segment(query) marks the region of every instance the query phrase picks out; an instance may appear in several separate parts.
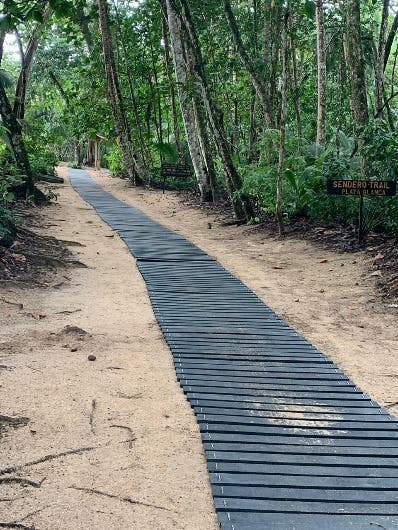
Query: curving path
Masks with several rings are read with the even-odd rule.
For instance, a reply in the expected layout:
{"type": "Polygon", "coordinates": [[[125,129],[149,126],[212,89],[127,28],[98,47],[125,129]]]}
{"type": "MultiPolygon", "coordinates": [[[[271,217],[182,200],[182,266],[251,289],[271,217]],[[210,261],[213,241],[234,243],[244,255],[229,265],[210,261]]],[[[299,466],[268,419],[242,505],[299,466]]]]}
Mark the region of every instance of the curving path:
{"type": "Polygon", "coordinates": [[[213,259],[186,239],[154,221],[137,209],[117,199],[94,182],[86,171],[69,169],[69,173],[73,187],[121,237],[137,260],[137,265],[146,283],[156,317],[173,354],[177,376],[194,411],[202,433],[214,499],[222,530],[238,530],[293,529],[297,530],[398,529],[398,422],[364,394],[330,360],[284,322],[252,292],[213,259]]]}

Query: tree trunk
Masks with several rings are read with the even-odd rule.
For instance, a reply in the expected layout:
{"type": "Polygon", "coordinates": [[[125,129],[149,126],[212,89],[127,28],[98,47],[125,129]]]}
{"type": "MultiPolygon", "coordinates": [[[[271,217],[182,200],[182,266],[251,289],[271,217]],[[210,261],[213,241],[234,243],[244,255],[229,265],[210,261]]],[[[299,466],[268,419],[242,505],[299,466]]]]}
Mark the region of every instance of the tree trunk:
{"type": "Polygon", "coordinates": [[[326,145],[326,122],[327,100],[327,78],[326,55],[325,37],[324,14],[323,0],[316,0],[316,15],[317,37],[317,65],[318,77],[317,81],[318,89],[317,131],[316,144],[323,147],[326,145]]]}
{"type": "MultiPolygon", "coordinates": [[[[249,221],[253,216],[253,209],[249,198],[241,193],[242,182],[241,178],[232,160],[230,146],[226,138],[221,111],[217,106],[211,94],[204,68],[200,45],[187,0],[180,0],[182,7],[182,20],[189,36],[189,44],[193,59],[193,67],[200,85],[202,97],[220,157],[223,163],[224,172],[226,177],[226,183],[234,210],[235,214],[238,218],[244,218],[249,221]]],[[[174,3],[174,0],[168,0],[168,3],[174,3]]]]}
{"type": "Polygon", "coordinates": [[[393,42],[394,42],[395,37],[398,30],[398,11],[395,15],[392,25],[390,29],[386,43],[384,58],[384,70],[385,70],[391,51],[393,42]]]}
{"type": "Polygon", "coordinates": [[[93,52],[94,46],[93,38],[89,26],[90,17],[84,14],[83,9],[80,16],[78,20],[78,24],[82,33],[82,34],[87,46],[87,48],[90,54],[93,52]]]}
{"type": "Polygon", "coordinates": [[[187,65],[184,50],[181,22],[175,9],[175,7],[170,0],[166,0],[162,7],[166,12],[173,54],[174,65],[177,82],[179,100],[191,159],[198,184],[202,200],[206,200],[212,193],[204,159],[203,159],[201,146],[196,127],[194,108],[190,96],[186,91],[187,77],[187,65]]]}
{"type": "Polygon", "coordinates": [[[122,47],[123,57],[126,73],[132,110],[139,143],[139,148],[141,155],[143,165],[146,171],[152,162],[151,155],[144,139],[142,128],[142,124],[139,117],[137,101],[135,93],[134,86],[130,70],[128,67],[128,54],[124,36],[120,19],[120,15],[117,2],[113,0],[113,5],[115,10],[117,27],[120,41],[122,47]]]}
{"type": "Polygon", "coordinates": [[[139,161],[133,144],[130,126],[126,114],[120,87],[119,79],[113,49],[113,44],[109,26],[109,13],[107,0],[97,0],[99,15],[99,23],[102,40],[104,57],[104,63],[108,86],[108,97],[114,119],[114,123],[116,132],[122,153],[128,176],[134,185],[137,183],[137,179],[146,181],[146,177],[139,161]]]}
{"type": "Polygon", "coordinates": [[[162,20],[162,31],[164,43],[165,53],[165,63],[169,86],[173,120],[173,126],[174,136],[178,154],[179,160],[183,160],[183,151],[180,136],[180,129],[176,102],[175,89],[175,84],[174,79],[172,73],[172,68],[170,52],[169,37],[167,30],[167,20],[163,13],[162,20]]]}
{"type": "Polygon", "coordinates": [[[206,169],[206,176],[207,176],[205,192],[203,199],[206,202],[214,202],[215,198],[215,189],[216,173],[207,126],[207,117],[199,94],[195,91],[193,98],[193,107],[197,134],[201,148],[202,156],[206,169]]]}
{"type": "Polygon", "coordinates": [[[15,93],[14,107],[13,111],[17,119],[23,120],[25,115],[25,105],[27,88],[33,64],[33,61],[39,45],[41,37],[41,34],[51,16],[52,12],[49,6],[44,8],[43,18],[43,22],[38,25],[29,41],[25,53],[23,50],[22,44],[18,34],[18,32],[16,32],[17,41],[19,46],[21,58],[21,70],[19,76],[15,93]]]}
{"type": "Polygon", "coordinates": [[[383,5],[380,29],[379,40],[375,68],[375,118],[383,118],[384,98],[384,60],[386,48],[387,30],[389,10],[390,0],[384,0],[383,5]]]}
{"type": "Polygon", "coordinates": [[[281,46],[282,16],[282,2],[276,2],[273,0],[264,0],[264,60],[266,71],[265,81],[266,91],[269,95],[270,109],[271,116],[273,117],[273,129],[277,126],[275,117],[277,113],[275,108],[275,104],[277,85],[279,79],[278,68],[280,58],[281,46]]]}
{"type": "Polygon", "coordinates": [[[17,166],[24,180],[24,186],[27,196],[35,196],[34,178],[27,153],[22,135],[21,126],[16,118],[0,78],[0,114],[4,125],[6,129],[6,134],[9,140],[17,166]]]}
{"type": "Polygon", "coordinates": [[[229,0],[223,0],[224,8],[228,22],[236,47],[238,53],[241,60],[256,91],[258,97],[261,103],[266,121],[269,128],[273,126],[273,121],[270,110],[270,103],[266,93],[265,87],[257,71],[244,46],[232,9],[231,5],[229,0]]]}
{"type": "Polygon", "coordinates": [[[303,142],[303,131],[301,113],[301,106],[299,94],[299,86],[297,64],[296,50],[295,45],[294,39],[293,35],[290,39],[290,45],[292,57],[292,76],[293,94],[294,92],[293,100],[295,109],[297,128],[298,152],[301,153],[303,142]]]}
{"type": "Polygon", "coordinates": [[[345,35],[347,70],[350,84],[354,129],[359,140],[361,135],[358,131],[368,123],[368,112],[366,82],[365,75],[361,38],[360,7],[360,0],[346,0],[346,7],[345,16],[346,22],[345,35]]]}
{"type": "Polygon", "coordinates": [[[4,42],[6,34],[5,30],[0,29],[0,65],[1,65],[3,57],[4,47],[4,42]]]}
{"type": "Polygon", "coordinates": [[[284,16],[284,21],[282,37],[282,48],[283,52],[282,63],[282,78],[281,95],[282,99],[281,104],[280,127],[280,134],[279,157],[278,165],[277,186],[276,211],[276,216],[278,227],[279,235],[281,238],[284,234],[283,205],[283,183],[285,167],[286,133],[287,111],[287,97],[288,89],[289,67],[289,52],[287,39],[289,20],[289,13],[287,10],[284,16]]]}

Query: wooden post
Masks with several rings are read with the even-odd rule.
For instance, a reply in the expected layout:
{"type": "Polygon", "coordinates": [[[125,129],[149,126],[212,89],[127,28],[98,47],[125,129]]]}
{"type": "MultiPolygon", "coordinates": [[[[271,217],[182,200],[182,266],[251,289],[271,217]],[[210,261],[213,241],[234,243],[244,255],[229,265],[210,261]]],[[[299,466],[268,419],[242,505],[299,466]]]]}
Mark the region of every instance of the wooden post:
{"type": "Polygon", "coordinates": [[[358,243],[362,243],[364,235],[364,196],[362,191],[361,190],[360,197],[359,210],[358,231],[358,243]]]}
{"type": "Polygon", "coordinates": [[[104,137],[98,134],[97,133],[95,140],[95,157],[94,164],[96,169],[99,170],[101,169],[101,145],[100,145],[104,138],[104,137]]]}

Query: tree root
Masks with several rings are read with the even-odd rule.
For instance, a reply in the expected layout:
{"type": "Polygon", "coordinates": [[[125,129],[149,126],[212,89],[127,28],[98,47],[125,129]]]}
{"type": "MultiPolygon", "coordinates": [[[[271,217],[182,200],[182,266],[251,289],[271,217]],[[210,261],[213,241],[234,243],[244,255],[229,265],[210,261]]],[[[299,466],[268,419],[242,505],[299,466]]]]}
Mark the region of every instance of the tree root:
{"type": "Polygon", "coordinates": [[[94,434],[95,434],[94,420],[94,417],[96,409],[96,400],[94,399],[93,398],[91,406],[91,410],[89,418],[89,423],[91,432],[94,434]]]}
{"type": "Polygon", "coordinates": [[[0,528],[9,528],[16,529],[31,530],[35,530],[35,526],[27,526],[22,524],[22,522],[36,514],[39,513],[45,509],[46,509],[46,507],[42,507],[44,508],[39,509],[34,512],[28,514],[22,518],[18,520],[12,521],[8,523],[2,522],[0,522],[0,528]]]}
{"type": "Polygon", "coordinates": [[[0,478],[0,484],[18,484],[27,485],[31,486],[35,488],[40,488],[45,479],[39,482],[35,482],[29,479],[22,478],[18,477],[3,477],[5,478],[0,478]]]}
{"type": "Polygon", "coordinates": [[[54,257],[49,255],[43,254],[35,254],[37,253],[22,251],[24,252],[14,252],[17,254],[22,254],[26,257],[31,259],[34,262],[48,266],[60,266],[66,267],[70,266],[84,268],[88,268],[88,266],[81,262],[77,260],[66,260],[54,257]]]}
{"type": "Polygon", "coordinates": [[[75,490],[93,494],[106,497],[111,499],[115,499],[129,504],[136,505],[140,505],[144,506],[158,509],[166,511],[173,512],[171,509],[157,505],[146,503],[132,499],[128,497],[123,497],[93,489],[74,486],[70,486],[70,488],[75,490]]]}
{"type": "Polygon", "coordinates": [[[1,296],[0,300],[7,304],[15,306],[19,308],[19,309],[23,309],[23,305],[22,303],[18,303],[10,301],[2,297],[1,296]]]}
{"type": "Polygon", "coordinates": [[[70,450],[59,453],[47,455],[39,459],[23,464],[6,468],[0,469],[0,476],[17,472],[25,468],[40,464],[45,462],[60,458],[71,455],[79,454],[97,449],[97,447],[85,447],[81,448],[70,450]]]}
{"type": "Polygon", "coordinates": [[[119,425],[111,425],[111,428],[117,428],[124,429],[128,431],[129,435],[128,445],[131,450],[132,446],[132,445],[136,438],[131,428],[127,426],[119,425]]]}
{"type": "Polygon", "coordinates": [[[0,522],[0,528],[18,529],[29,530],[35,530],[35,527],[29,526],[24,525],[20,523],[12,522],[7,523],[5,522],[0,522]]]}

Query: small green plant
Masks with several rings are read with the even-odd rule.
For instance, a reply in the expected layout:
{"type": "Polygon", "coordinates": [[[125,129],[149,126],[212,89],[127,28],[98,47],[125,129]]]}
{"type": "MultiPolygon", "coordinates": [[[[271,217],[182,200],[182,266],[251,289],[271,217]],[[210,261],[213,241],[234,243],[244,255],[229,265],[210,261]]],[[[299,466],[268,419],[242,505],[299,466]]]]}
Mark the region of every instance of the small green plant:
{"type": "Polygon", "coordinates": [[[16,231],[17,233],[16,227],[15,220],[11,212],[7,209],[1,206],[0,207],[0,246],[10,246],[13,242],[16,236],[16,231]]]}
{"type": "Polygon", "coordinates": [[[124,177],[126,173],[126,170],[121,150],[118,145],[114,145],[105,156],[106,161],[109,169],[112,175],[116,177],[124,177]]]}

